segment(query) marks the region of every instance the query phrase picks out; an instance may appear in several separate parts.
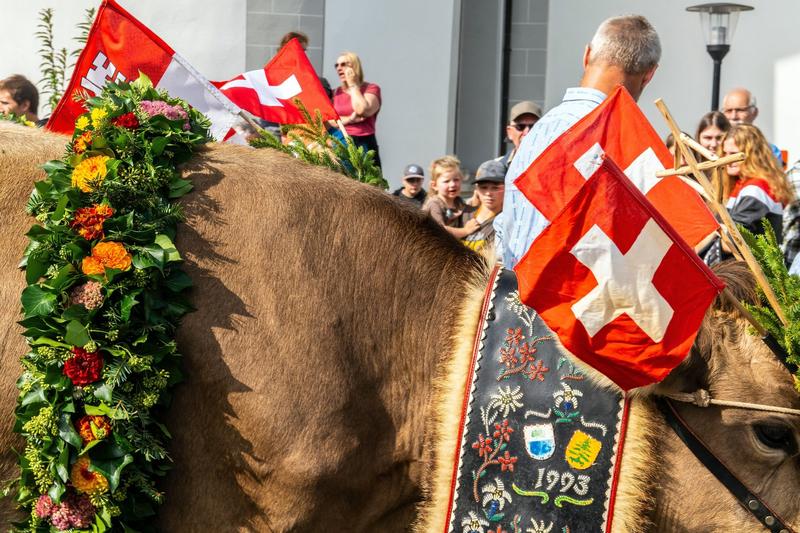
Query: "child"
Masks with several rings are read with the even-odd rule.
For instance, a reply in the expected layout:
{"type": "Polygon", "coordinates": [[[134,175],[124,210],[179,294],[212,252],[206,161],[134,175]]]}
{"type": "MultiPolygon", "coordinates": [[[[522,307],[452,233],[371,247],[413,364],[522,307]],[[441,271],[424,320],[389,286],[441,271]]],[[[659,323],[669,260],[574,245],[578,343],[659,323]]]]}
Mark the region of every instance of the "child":
{"type": "Polygon", "coordinates": [[[431,165],[431,176],[430,193],[423,207],[423,211],[429,213],[431,217],[443,226],[445,230],[458,239],[462,239],[477,230],[480,225],[476,220],[472,219],[463,224],[461,216],[466,206],[460,195],[463,176],[460,167],[460,161],[454,156],[447,155],[434,161],[431,165]]]}
{"type": "Polygon", "coordinates": [[[475,188],[479,202],[479,207],[467,207],[462,215],[462,221],[465,228],[470,221],[478,222],[478,229],[462,238],[462,242],[471,249],[478,251],[493,244],[495,231],[493,224],[496,215],[502,211],[504,198],[504,188],[506,168],[499,160],[489,160],[479,166],[474,179],[475,188]]]}
{"type": "Polygon", "coordinates": [[[424,172],[421,166],[414,164],[410,164],[405,168],[402,180],[403,186],[393,192],[393,195],[407,201],[411,202],[418,207],[422,207],[425,201],[427,195],[422,186],[424,179],[424,172]]]}

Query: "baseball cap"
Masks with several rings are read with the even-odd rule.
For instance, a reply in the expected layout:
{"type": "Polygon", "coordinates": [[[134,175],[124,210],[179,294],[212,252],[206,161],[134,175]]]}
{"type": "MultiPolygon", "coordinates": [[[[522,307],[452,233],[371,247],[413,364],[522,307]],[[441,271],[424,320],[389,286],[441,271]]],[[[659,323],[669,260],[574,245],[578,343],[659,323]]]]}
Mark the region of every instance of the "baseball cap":
{"type": "Polygon", "coordinates": [[[423,168],[419,165],[415,164],[410,164],[405,167],[403,174],[403,179],[415,177],[418,178],[424,178],[424,172],[423,168]]]}
{"type": "Polygon", "coordinates": [[[473,183],[486,182],[504,183],[507,169],[505,164],[497,160],[493,159],[483,162],[478,168],[473,179],[473,183]]]}
{"type": "Polygon", "coordinates": [[[527,114],[532,114],[539,118],[542,116],[542,111],[540,106],[531,101],[521,101],[516,104],[510,109],[509,116],[509,121],[513,122],[522,115],[527,114]]]}

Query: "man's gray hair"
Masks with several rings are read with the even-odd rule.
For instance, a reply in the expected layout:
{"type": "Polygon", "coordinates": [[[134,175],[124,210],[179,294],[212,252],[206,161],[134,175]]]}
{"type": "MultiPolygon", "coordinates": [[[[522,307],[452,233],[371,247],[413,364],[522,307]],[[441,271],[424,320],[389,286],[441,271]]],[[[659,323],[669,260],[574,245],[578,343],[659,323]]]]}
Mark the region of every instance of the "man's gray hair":
{"type": "Polygon", "coordinates": [[[625,15],[607,19],[601,23],[591,41],[589,59],[590,63],[600,60],[623,69],[626,74],[643,74],[657,65],[661,55],[661,46],[657,32],[645,17],[638,15],[625,15]]]}

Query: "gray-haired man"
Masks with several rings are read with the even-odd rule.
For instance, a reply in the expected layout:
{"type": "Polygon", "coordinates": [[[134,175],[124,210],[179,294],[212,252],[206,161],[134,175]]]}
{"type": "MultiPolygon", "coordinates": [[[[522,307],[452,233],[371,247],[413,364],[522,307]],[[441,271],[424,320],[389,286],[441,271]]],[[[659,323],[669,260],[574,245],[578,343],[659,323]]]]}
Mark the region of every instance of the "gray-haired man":
{"type": "Polygon", "coordinates": [[[533,127],[529,134],[525,136],[505,178],[504,210],[495,220],[497,253],[507,268],[513,267],[526,252],[535,238],[549,223],[531,204],[517,188],[513,182],[543,150],[572,125],[595,108],[619,85],[623,85],[634,98],[638,98],[655,73],[661,54],[660,40],[653,26],[642,16],[622,16],[608,19],[603,22],[586,48],[583,57],[584,73],[579,87],[568,89],[561,104],[546,113],[533,127]]]}

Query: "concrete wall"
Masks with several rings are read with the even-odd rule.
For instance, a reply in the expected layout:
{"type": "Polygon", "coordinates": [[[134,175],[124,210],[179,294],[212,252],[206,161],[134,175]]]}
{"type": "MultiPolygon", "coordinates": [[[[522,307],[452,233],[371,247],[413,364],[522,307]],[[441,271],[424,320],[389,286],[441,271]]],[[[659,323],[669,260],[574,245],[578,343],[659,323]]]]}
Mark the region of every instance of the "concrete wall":
{"type": "Polygon", "coordinates": [[[545,105],[545,80],[547,59],[548,22],[549,4],[548,0],[511,0],[512,8],[512,17],[510,47],[509,84],[509,108],[522,100],[532,100],[541,106],[545,105]]]}
{"type": "Polygon", "coordinates": [[[325,8],[324,74],[335,88],[339,82],[333,65],[339,53],[349,49],[360,56],[366,80],[382,86],[383,105],[377,120],[377,137],[380,145],[385,177],[396,187],[399,183],[399,177],[404,166],[413,162],[427,168],[431,161],[452,149],[452,121],[455,99],[455,58],[457,30],[454,26],[454,18],[459,9],[458,0],[408,0],[401,2],[376,2],[372,0],[326,0],[325,8]]]}
{"type": "MultiPolygon", "coordinates": [[[[245,66],[245,44],[246,0],[226,0],[224,9],[198,9],[198,2],[194,0],[173,0],[168,3],[158,0],[144,0],[128,1],[122,0],[122,6],[149,27],[202,73],[212,79],[225,79],[242,72],[245,66]]],[[[25,2],[5,2],[2,7],[4,26],[0,39],[0,78],[15,73],[23,74],[36,83],[41,77],[39,66],[38,43],[33,37],[38,20],[38,12],[43,8],[54,7],[55,45],[72,50],[77,46],[72,39],[79,33],[74,26],[82,20],[85,8],[100,5],[96,0],[32,0],[25,2]]],[[[40,116],[46,116],[50,111],[40,109],[40,116]]]]}
{"type": "MultiPolygon", "coordinates": [[[[657,2],[634,2],[630,0],[558,0],[550,2],[550,10],[547,63],[546,102],[548,109],[560,102],[565,88],[576,85],[580,77],[583,47],[591,38],[598,24],[607,17],[630,12],[640,13],[648,17],[660,34],[663,50],[661,65],[653,81],[641,98],[640,105],[658,131],[666,136],[667,130],[662,119],[652,102],[658,97],[663,98],[684,130],[693,133],[701,116],[710,109],[712,62],[706,51],[698,15],[686,12],[684,8],[695,3],[687,0],[664,0],[657,2]]],[[[793,0],[748,0],[754,11],[741,13],[731,49],[722,65],[721,94],[736,86],[747,86],[757,96],[760,114],[756,122],[769,139],[790,152],[790,160],[800,158],[800,129],[797,125],[798,91],[797,57],[800,52],[800,42],[797,38],[797,22],[800,18],[800,3],[793,0]]]]}
{"type": "Polygon", "coordinates": [[[322,66],[322,50],[324,38],[323,28],[324,0],[247,0],[246,66],[249,71],[263,66],[279,49],[280,40],[288,31],[300,31],[308,35],[310,43],[306,53],[315,69],[320,73],[322,66]]]}

